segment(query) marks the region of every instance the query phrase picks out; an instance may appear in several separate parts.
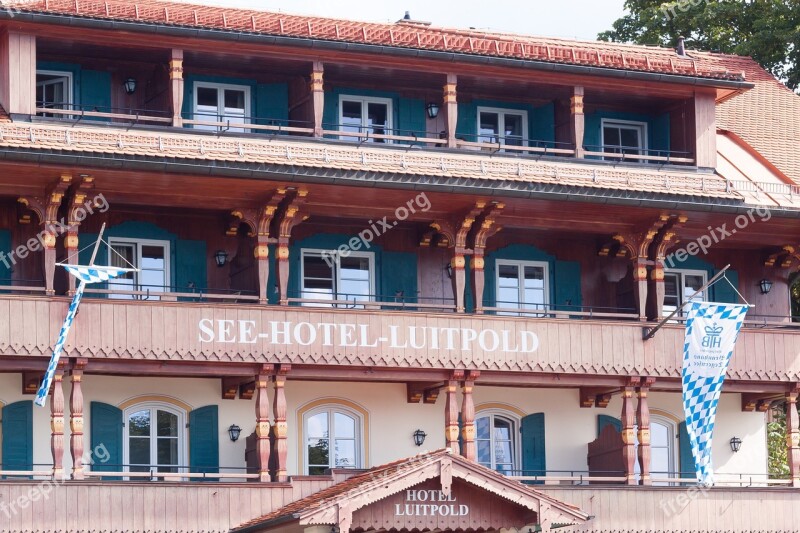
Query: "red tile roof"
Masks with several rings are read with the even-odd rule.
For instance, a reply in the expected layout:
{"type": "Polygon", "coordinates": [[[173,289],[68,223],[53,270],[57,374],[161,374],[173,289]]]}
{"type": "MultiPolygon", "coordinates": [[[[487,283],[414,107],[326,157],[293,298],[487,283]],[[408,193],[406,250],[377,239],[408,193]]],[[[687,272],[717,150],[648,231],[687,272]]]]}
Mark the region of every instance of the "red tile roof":
{"type": "Polygon", "coordinates": [[[742,80],[742,69],[731,69],[729,63],[709,54],[681,58],[672,49],[597,42],[589,42],[433,27],[417,23],[370,23],[240,9],[154,0],[10,0],[20,11],[52,13],[85,17],[227,30],[263,34],[429,50],[552,62],[646,72],[732,80],[742,80]]]}

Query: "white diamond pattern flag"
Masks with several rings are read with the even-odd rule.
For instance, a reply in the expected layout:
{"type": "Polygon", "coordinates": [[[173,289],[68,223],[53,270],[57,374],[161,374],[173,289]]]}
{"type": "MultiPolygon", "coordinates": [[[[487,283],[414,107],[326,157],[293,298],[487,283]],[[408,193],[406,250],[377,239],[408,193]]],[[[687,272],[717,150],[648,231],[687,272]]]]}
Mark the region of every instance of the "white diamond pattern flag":
{"type": "Polygon", "coordinates": [[[58,339],[54,347],[53,353],[44,377],[36,396],[35,405],[44,406],[60,357],[70,329],[75,318],[86,284],[107,281],[130,271],[130,269],[110,267],[61,265],[65,267],[67,271],[80,281],[68,310],[65,320],[60,331],[58,339]]]}
{"type": "Polygon", "coordinates": [[[682,376],[684,412],[699,484],[713,486],[712,441],[717,406],[728,367],[740,329],[749,306],[745,305],[690,302],[687,316],[682,376]]]}

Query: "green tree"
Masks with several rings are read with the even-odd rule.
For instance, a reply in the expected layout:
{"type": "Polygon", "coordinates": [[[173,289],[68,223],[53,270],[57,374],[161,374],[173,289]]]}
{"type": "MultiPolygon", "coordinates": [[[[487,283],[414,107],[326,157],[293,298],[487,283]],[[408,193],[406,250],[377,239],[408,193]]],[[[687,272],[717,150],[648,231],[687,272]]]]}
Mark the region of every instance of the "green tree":
{"type": "Polygon", "coordinates": [[[800,2],[796,0],[685,0],[666,2],[655,0],[625,0],[627,14],[613,23],[613,29],[599,34],[599,40],[675,47],[679,36],[686,37],[686,48],[750,56],[794,90],[800,88],[800,2]]]}
{"type": "Polygon", "coordinates": [[[767,428],[768,446],[768,469],[770,477],[775,478],[787,478],[789,474],[786,440],[786,421],[785,404],[782,403],[772,409],[771,414],[771,420],[768,424],[767,428]]]}

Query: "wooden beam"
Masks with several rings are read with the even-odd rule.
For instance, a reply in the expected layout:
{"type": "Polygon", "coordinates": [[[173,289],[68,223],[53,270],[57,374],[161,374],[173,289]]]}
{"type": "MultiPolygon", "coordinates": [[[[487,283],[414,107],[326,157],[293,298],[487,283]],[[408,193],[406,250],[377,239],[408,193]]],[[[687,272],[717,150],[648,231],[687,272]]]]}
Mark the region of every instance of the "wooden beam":
{"type": "Polygon", "coordinates": [[[242,378],[232,377],[225,377],[220,380],[221,384],[221,396],[223,400],[232,400],[236,399],[238,393],[242,378]]]}
{"type": "Polygon", "coordinates": [[[184,53],[182,49],[172,48],[169,64],[169,71],[172,115],[172,127],[183,127],[182,111],[183,107],[184,88],[183,65],[184,53]]]}
{"type": "Polygon", "coordinates": [[[457,76],[454,74],[447,74],[446,78],[446,82],[443,88],[443,110],[445,114],[447,143],[447,148],[457,148],[457,141],[456,137],[458,109],[457,98],[457,76]]]}
{"type": "Polygon", "coordinates": [[[324,97],[324,64],[320,61],[314,61],[312,67],[310,86],[310,90],[312,102],[314,122],[314,136],[318,138],[322,137],[324,128],[323,123],[324,97]]]}
{"type": "Polygon", "coordinates": [[[583,158],[586,151],[584,147],[585,126],[584,103],[584,86],[575,86],[570,101],[570,113],[571,117],[570,130],[570,142],[574,145],[576,158],[583,158]]]}
{"type": "Polygon", "coordinates": [[[34,395],[37,393],[40,382],[41,383],[43,376],[43,372],[26,372],[28,371],[22,373],[22,395],[34,395]]]}

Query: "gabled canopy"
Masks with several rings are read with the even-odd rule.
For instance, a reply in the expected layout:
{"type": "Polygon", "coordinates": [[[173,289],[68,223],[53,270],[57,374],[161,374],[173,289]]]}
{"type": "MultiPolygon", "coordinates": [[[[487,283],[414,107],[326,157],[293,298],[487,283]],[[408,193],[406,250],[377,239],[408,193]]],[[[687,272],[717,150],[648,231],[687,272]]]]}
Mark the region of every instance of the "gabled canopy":
{"type": "Polygon", "coordinates": [[[520,528],[528,524],[540,524],[545,532],[553,525],[582,524],[590,518],[580,510],[446,450],[439,450],[374,468],[242,525],[232,531],[265,531],[294,524],[299,528],[316,525],[338,526],[339,531],[377,529],[414,529],[422,531],[440,529],[483,529],[520,528]]]}

